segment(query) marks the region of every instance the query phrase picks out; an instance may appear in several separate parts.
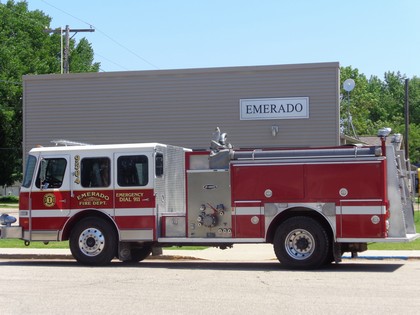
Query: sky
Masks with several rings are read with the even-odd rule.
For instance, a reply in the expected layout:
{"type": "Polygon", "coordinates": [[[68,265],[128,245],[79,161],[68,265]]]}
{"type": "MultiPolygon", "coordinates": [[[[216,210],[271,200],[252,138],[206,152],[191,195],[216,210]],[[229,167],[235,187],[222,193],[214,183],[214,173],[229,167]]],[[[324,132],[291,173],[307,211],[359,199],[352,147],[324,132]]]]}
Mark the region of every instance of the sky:
{"type": "Polygon", "coordinates": [[[368,77],[374,75],[382,79],[387,71],[399,72],[409,78],[420,75],[420,1],[415,0],[257,0],[189,0],[27,0],[30,10],[40,10],[52,18],[51,28],[65,28],[67,24],[72,29],[94,28],[96,32],[72,34],[77,41],[84,37],[91,43],[95,54],[95,62],[101,62],[101,72],[119,71],[221,67],[296,64],[326,62],[339,62],[340,66],[356,68],[368,77]]]}

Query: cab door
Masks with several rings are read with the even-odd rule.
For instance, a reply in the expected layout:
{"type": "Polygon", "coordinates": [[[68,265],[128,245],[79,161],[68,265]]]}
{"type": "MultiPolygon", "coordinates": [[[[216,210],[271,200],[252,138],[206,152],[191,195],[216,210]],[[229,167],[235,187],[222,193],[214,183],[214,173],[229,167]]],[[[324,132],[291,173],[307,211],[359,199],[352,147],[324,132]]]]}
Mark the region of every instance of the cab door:
{"type": "Polygon", "coordinates": [[[41,154],[39,157],[35,180],[31,186],[30,199],[31,206],[29,210],[29,222],[30,240],[39,240],[48,241],[59,240],[59,234],[70,213],[70,155],[55,155],[41,154]]]}
{"type": "Polygon", "coordinates": [[[114,154],[115,188],[115,221],[118,227],[120,234],[120,240],[125,241],[153,241],[156,237],[156,212],[153,169],[153,154],[152,150],[142,151],[132,152],[119,152],[114,154]]]}

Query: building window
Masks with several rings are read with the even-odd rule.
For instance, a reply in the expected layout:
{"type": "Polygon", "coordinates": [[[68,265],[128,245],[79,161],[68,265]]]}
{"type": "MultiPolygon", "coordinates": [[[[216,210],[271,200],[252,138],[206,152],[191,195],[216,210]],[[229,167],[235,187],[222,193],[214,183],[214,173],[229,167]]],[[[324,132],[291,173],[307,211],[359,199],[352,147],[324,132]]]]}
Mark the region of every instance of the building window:
{"type": "Polygon", "coordinates": [[[94,158],[83,158],[81,161],[81,183],[82,187],[108,187],[110,184],[110,159],[106,157],[96,157],[94,158]]]}
{"type": "Polygon", "coordinates": [[[118,185],[122,187],[133,186],[146,186],[148,183],[148,158],[143,155],[133,155],[131,156],[120,156],[117,161],[118,169],[118,185]]]}

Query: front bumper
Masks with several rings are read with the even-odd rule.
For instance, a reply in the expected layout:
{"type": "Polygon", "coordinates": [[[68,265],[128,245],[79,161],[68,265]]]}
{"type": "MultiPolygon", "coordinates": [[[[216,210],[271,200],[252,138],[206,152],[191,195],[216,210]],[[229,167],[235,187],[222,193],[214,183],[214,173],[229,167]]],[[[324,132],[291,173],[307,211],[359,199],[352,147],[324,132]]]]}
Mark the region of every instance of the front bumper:
{"type": "Polygon", "coordinates": [[[21,226],[13,225],[11,225],[17,221],[17,219],[16,218],[7,214],[2,214],[0,217],[0,239],[21,239],[23,235],[22,227],[21,226]]]}
{"type": "Polygon", "coordinates": [[[0,239],[22,239],[23,234],[21,226],[0,226],[0,239]]]}

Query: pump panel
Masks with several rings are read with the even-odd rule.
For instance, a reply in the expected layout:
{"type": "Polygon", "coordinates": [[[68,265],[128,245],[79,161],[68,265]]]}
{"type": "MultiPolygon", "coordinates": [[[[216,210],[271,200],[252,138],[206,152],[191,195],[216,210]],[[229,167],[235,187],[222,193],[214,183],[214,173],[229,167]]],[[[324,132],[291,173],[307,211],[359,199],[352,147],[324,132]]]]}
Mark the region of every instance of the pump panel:
{"type": "Polygon", "coordinates": [[[192,238],[232,238],[232,210],[231,206],[229,172],[226,170],[201,170],[199,171],[188,171],[187,177],[188,183],[188,236],[192,238]]]}

